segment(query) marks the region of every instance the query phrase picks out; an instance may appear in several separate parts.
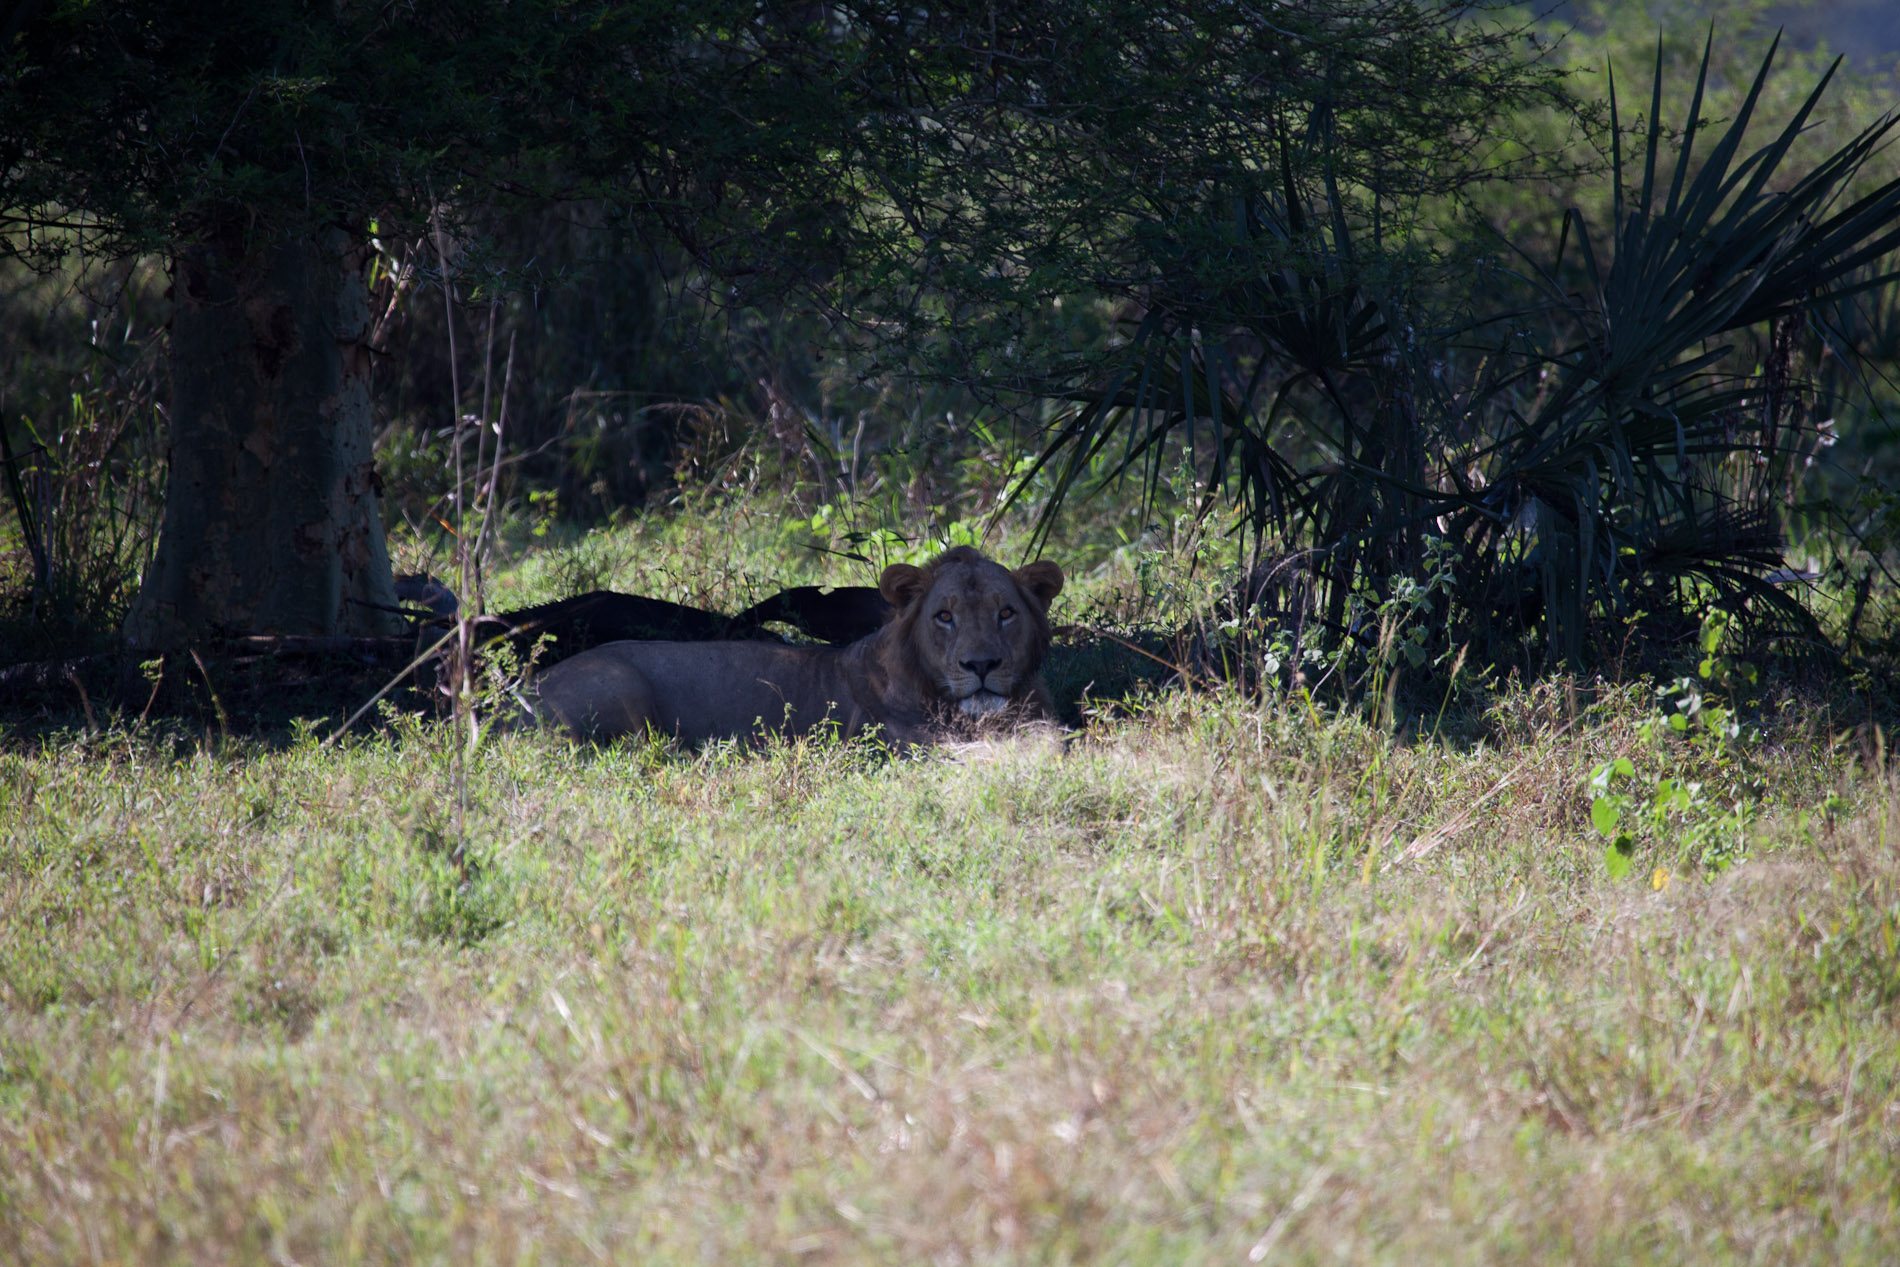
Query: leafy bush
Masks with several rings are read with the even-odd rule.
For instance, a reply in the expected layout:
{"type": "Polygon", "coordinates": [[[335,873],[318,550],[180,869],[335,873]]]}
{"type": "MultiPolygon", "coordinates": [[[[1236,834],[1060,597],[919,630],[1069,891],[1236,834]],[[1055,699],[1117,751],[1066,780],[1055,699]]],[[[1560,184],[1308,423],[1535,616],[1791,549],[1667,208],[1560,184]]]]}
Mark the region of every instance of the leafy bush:
{"type": "Polygon", "coordinates": [[[0,639],[10,660],[89,651],[111,644],[134,597],[156,533],[159,501],[153,446],[134,423],[147,403],[76,392],[58,429],[19,417],[18,430],[25,443],[17,447],[4,436],[9,420],[0,417],[1,479],[17,533],[10,576],[0,575],[0,639]]]}

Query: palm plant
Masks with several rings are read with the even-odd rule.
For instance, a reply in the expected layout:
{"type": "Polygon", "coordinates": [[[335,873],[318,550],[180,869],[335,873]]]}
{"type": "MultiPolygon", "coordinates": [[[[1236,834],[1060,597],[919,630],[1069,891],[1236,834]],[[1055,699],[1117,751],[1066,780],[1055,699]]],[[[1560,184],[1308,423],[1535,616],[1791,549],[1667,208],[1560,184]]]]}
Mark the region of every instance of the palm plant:
{"type": "Polygon", "coordinates": [[[1787,158],[1835,73],[1831,69],[1771,141],[1750,151],[1744,145],[1776,53],[1771,46],[1737,112],[1724,123],[1703,118],[1710,50],[1707,45],[1678,143],[1664,131],[1660,48],[1640,153],[1627,156],[1612,78],[1611,222],[1600,236],[1575,209],[1566,212],[1555,259],[1507,269],[1494,258],[1456,293],[1388,248],[1356,250],[1366,222],[1333,180],[1302,191],[1283,160],[1277,188],[1236,195],[1200,222],[1199,251],[1216,242],[1244,268],[1205,267],[1179,234],[1170,243],[1182,267],[1161,270],[1121,362],[1098,388],[1058,388],[1071,404],[1037,460],[1053,481],[1043,525],[1086,471],[1121,448],[1110,477],[1153,472],[1170,438],[1209,435],[1208,489],[1227,493],[1256,544],[1304,551],[1321,618],[1348,623],[1354,599],[1417,567],[1424,535],[1441,533],[1457,544],[1448,625],[1493,652],[1516,640],[1578,665],[1593,637],[1638,612],[1721,607],[1751,636],[1820,640],[1807,606],[1772,575],[1783,566],[1780,513],[1794,463],[1812,451],[1818,414],[1794,353],[1813,334],[1850,359],[1857,347],[1831,326],[1845,301],[1900,279],[1888,256],[1900,243],[1900,180],[1848,192],[1900,119],[1884,116],[1802,174],[1787,173],[1787,158]]]}

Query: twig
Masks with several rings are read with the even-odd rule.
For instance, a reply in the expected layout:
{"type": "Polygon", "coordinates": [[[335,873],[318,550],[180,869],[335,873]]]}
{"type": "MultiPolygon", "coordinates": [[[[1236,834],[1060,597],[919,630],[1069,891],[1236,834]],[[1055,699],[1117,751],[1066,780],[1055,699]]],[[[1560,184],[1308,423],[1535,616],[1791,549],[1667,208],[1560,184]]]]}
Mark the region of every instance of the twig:
{"type": "Polygon", "coordinates": [[[136,724],[143,725],[156,699],[162,685],[164,674],[164,660],[162,656],[157,661],[159,668],[157,673],[152,680],[152,690],[148,698],[147,703],[140,713],[136,724]]]}
{"type": "Polygon", "coordinates": [[[476,537],[476,556],[477,602],[483,597],[482,564],[494,518],[494,510],[499,491],[499,472],[502,467],[506,417],[515,359],[515,333],[511,331],[508,354],[504,371],[504,383],[495,425],[496,444],[486,489],[477,491],[482,497],[483,513],[476,537]]]}
{"type": "Polygon", "coordinates": [[[484,595],[481,572],[481,540],[486,521],[486,503],[479,482],[485,462],[489,418],[492,401],[492,356],[498,301],[491,298],[483,348],[481,405],[477,420],[477,447],[474,470],[478,483],[474,496],[483,509],[478,526],[472,558],[474,573],[473,609],[479,616],[484,610],[482,603],[484,595]]]}
{"type": "Polygon", "coordinates": [[[76,672],[69,666],[66,671],[66,677],[76,688],[80,696],[83,710],[87,720],[89,733],[96,734],[100,731],[90,703],[88,694],[85,689],[83,683],[76,672]]]}
{"type": "Polygon", "coordinates": [[[219,720],[221,734],[228,742],[229,736],[228,718],[206,668],[195,648],[189,649],[189,653],[199,669],[219,720]]]}
{"type": "Polygon", "coordinates": [[[419,667],[457,636],[457,629],[451,628],[425,651],[421,653],[391,679],[319,746],[320,751],[330,747],[373,707],[379,702],[409,674],[419,667]]]}
{"type": "MultiPolygon", "coordinates": [[[[464,458],[464,421],[459,382],[459,361],[455,337],[455,306],[441,224],[439,204],[435,206],[431,190],[431,218],[445,308],[451,380],[455,482],[453,533],[456,539],[459,584],[457,589],[465,604],[470,598],[470,562],[463,520],[465,493],[464,458]]],[[[469,623],[464,618],[458,619],[450,634],[457,639],[458,652],[451,678],[453,721],[459,735],[465,715],[473,722],[468,697],[468,677],[470,664],[469,623]]],[[[464,857],[467,793],[463,743],[458,741],[451,756],[452,778],[456,793],[454,829],[456,841],[450,857],[459,865],[464,857]]]]}
{"type": "Polygon", "coordinates": [[[369,346],[372,353],[382,355],[387,346],[386,336],[404,296],[413,283],[417,268],[408,261],[408,249],[421,249],[419,244],[414,248],[405,248],[405,254],[389,272],[392,284],[390,298],[383,314],[376,322],[370,335],[369,346]]]}
{"type": "Polygon", "coordinates": [[[1294,1219],[1307,1208],[1324,1184],[1333,1174],[1332,1164],[1322,1164],[1314,1168],[1298,1193],[1276,1217],[1258,1241],[1248,1250],[1247,1259],[1251,1264],[1265,1261],[1294,1219]]]}
{"type": "MultiPolygon", "coordinates": [[[[408,654],[413,647],[413,638],[391,637],[366,637],[346,635],[246,635],[230,640],[233,648],[246,651],[292,655],[343,655],[385,660],[395,659],[408,654]]],[[[414,620],[433,621],[435,614],[424,609],[394,607],[350,599],[354,605],[399,614],[414,620]]]]}
{"type": "Polygon", "coordinates": [[[5,466],[8,491],[18,517],[39,587],[50,595],[50,575],[48,558],[24,488],[19,479],[18,463],[25,455],[16,456],[7,437],[4,414],[0,414],[0,464],[5,466]]]}

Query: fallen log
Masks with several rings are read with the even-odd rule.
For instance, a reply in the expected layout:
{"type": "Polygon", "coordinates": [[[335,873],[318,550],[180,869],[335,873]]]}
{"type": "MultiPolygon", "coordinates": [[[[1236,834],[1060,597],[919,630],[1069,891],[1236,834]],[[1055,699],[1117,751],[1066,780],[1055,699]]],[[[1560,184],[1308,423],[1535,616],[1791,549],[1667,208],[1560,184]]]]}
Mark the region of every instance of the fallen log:
{"type": "Polygon", "coordinates": [[[403,637],[362,637],[315,635],[260,635],[240,635],[225,641],[224,649],[242,654],[288,656],[340,656],[374,662],[402,661],[414,656],[416,649],[414,639],[403,637]]]}

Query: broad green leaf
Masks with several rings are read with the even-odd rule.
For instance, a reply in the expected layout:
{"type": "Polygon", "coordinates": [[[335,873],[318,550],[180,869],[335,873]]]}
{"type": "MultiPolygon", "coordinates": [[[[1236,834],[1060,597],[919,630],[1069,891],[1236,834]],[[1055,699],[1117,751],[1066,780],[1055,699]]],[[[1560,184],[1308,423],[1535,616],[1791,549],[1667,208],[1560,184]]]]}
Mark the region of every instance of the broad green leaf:
{"type": "Polygon", "coordinates": [[[1631,872],[1634,849],[1633,839],[1626,833],[1616,837],[1603,853],[1607,871],[1613,880],[1620,880],[1631,872]]]}

